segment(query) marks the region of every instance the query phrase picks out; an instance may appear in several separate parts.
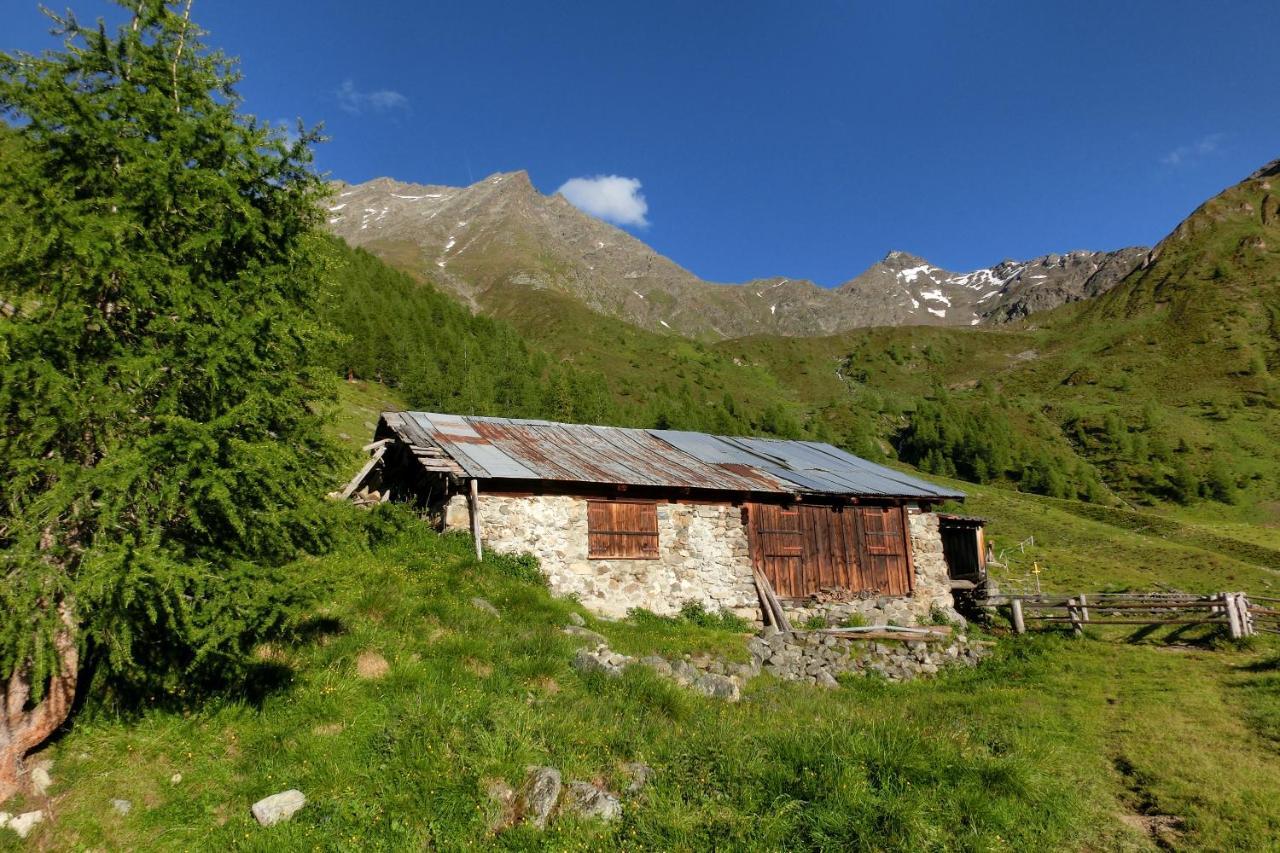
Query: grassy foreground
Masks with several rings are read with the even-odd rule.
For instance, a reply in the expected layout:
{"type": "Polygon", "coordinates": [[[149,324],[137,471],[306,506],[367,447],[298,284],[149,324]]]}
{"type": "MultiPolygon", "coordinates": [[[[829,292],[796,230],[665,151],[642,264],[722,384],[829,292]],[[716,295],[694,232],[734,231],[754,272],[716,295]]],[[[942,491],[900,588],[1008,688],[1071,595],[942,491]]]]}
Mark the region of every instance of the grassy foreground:
{"type": "MultiPolygon", "coordinates": [[[[1280,838],[1280,662],[1273,648],[1176,648],[1044,636],[1002,640],[996,658],[978,669],[904,686],[860,678],[833,692],[757,678],[735,706],[700,697],[638,670],[617,681],[579,676],[569,665],[575,643],[560,631],[575,603],[553,598],[511,559],[473,560],[468,539],[438,536],[384,508],[388,523],[372,548],[354,546],[305,566],[326,602],[291,642],[262,649],[260,672],[233,695],[183,708],[180,701],[149,707],[127,721],[90,706],[44,756],[54,761],[49,799],[10,805],[48,808],[54,816],[25,843],[47,849],[389,849],[482,847],[574,849],[625,848],[1029,849],[1147,849],[1154,843],[1145,826],[1175,819],[1178,847],[1258,850],[1280,838]],[[644,760],[656,770],[650,787],[624,798],[623,819],[609,826],[560,818],[543,834],[522,826],[496,834],[490,828],[499,811],[485,793],[495,779],[518,785],[528,764],[554,764],[568,779],[593,779],[624,790],[623,763],[644,760]],[[262,830],[248,814],[254,800],[294,786],[310,800],[290,823],[262,830]],[[482,595],[502,612],[497,619],[469,602],[482,595]],[[127,816],[111,810],[114,797],[132,801],[127,816]]],[[[628,653],[741,650],[741,638],[728,632],[647,620],[588,623],[628,653]]],[[[0,849],[22,849],[15,835],[0,832],[0,849]]]]}

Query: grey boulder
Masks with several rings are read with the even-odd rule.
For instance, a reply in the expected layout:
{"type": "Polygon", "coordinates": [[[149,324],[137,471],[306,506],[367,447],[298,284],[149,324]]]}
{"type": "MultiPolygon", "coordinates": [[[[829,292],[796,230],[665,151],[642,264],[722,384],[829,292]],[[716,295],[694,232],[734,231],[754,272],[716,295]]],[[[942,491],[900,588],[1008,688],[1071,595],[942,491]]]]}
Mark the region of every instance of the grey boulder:
{"type": "Polygon", "coordinates": [[[253,815],[260,825],[266,827],[288,820],[307,803],[303,793],[295,789],[291,789],[267,797],[253,804],[251,810],[253,815]]]}
{"type": "Polygon", "coordinates": [[[584,818],[610,822],[621,816],[622,805],[618,797],[591,783],[580,781],[574,781],[569,785],[565,807],[567,811],[584,818]]]}
{"type": "Polygon", "coordinates": [[[527,775],[518,799],[519,814],[537,828],[544,828],[559,798],[562,787],[561,773],[554,767],[542,766],[528,767],[527,775]]]}

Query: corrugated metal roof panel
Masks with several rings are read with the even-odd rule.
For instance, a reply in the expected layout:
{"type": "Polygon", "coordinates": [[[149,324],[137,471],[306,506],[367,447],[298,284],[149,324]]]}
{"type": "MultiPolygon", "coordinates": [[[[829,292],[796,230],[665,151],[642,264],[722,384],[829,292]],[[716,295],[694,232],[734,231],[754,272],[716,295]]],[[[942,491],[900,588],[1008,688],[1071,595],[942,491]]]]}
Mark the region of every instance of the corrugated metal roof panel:
{"type": "Polygon", "coordinates": [[[633,485],[789,494],[799,493],[910,498],[963,498],[963,494],[864,460],[826,444],[772,439],[721,437],[687,431],[634,429],[555,423],[538,420],[518,420],[413,412],[387,414],[399,418],[406,430],[417,438],[440,447],[471,477],[633,485]]]}

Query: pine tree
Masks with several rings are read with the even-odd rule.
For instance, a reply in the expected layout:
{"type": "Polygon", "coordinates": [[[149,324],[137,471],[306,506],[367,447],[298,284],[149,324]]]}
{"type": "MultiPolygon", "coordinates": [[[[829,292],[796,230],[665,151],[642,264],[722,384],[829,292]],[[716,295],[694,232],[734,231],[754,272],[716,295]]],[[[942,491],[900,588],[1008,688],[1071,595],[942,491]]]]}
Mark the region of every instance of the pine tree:
{"type": "Polygon", "coordinates": [[[323,401],[331,394],[332,372],[312,367],[328,336],[314,321],[324,270],[315,227],[324,186],[310,169],[311,131],[293,141],[239,112],[234,65],[202,44],[186,8],[159,0],[128,0],[129,22],[117,32],[52,15],[65,47],[39,56],[0,54],[0,114],[12,125],[22,156],[0,158],[0,193],[6,200],[0,227],[0,288],[17,313],[0,321],[0,614],[0,802],[13,793],[23,755],[61,724],[69,712],[81,666],[148,690],[211,682],[239,670],[255,642],[296,613],[300,594],[287,566],[301,550],[322,548],[328,535],[323,501],[337,457],[321,433],[323,401]]]}

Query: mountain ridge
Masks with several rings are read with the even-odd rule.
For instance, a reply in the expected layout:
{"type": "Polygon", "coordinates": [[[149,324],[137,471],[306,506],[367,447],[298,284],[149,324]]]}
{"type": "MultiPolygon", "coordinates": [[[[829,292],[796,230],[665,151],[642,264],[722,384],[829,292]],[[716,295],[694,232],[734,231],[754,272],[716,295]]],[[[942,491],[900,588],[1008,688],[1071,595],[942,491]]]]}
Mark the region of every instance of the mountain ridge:
{"type": "Polygon", "coordinates": [[[407,183],[383,176],[360,184],[333,182],[335,195],[326,216],[329,230],[423,280],[429,278],[479,312],[488,310],[495,301],[510,301],[497,292],[515,289],[553,290],[570,295],[594,311],[652,330],[712,341],[766,333],[800,338],[874,326],[999,324],[1105,292],[1144,261],[1148,250],[1137,246],[1112,252],[1077,251],[1000,264],[966,273],[953,273],[899,249],[839,286],[826,289],[805,278],[767,276],[739,284],[708,282],[628,233],[580,211],[559,194],[543,195],[533,185],[525,170],[493,174],[467,187],[407,183]]]}

